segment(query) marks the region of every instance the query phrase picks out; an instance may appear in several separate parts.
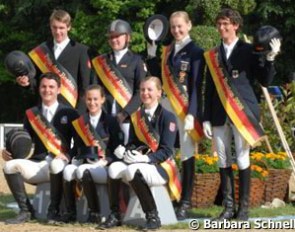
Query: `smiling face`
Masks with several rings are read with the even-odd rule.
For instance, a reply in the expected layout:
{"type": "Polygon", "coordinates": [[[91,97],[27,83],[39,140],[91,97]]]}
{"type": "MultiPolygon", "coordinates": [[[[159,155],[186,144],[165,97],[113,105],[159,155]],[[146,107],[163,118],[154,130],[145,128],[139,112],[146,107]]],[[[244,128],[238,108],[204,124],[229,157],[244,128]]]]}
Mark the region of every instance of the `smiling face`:
{"type": "Polygon", "coordinates": [[[85,96],[86,104],[88,110],[90,114],[90,115],[94,116],[98,114],[101,111],[103,103],[105,102],[105,97],[101,94],[100,90],[96,89],[92,89],[87,91],[85,96]]]}
{"type": "Polygon", "coordinates": [[[217,20],[216,25],[217,28],[220,35],[222,39],[226,44],[230,44],[231,42],[237,38],[237,31],[240,25],[232,23],[229,18],[221,18],[217,20]]]}
{"type": "Polygon", "coordinates": [[[130,41],[130,36],[128,34],[124,34],[110,33],[108,36],[108,42],[113,51],[119,51],[123,49],[127,46],[129,39],[130,41]]]}
{"type": "Polygon", "coordinates": [[[160,88],[156,81],[152,79],[149,79],[142,82],[141,81],[140,88],[140,97],[142,102],[147,109],[152,108],[157,104],[158,104],[159,100],[161,97],[162,92],[161,87],[160,88]]]}
{"type": "Polygon", "coordinates": [[[186,37],[189,33],[192,27],[191,22],[182,15],[180,14],[175,14],[170,17],[170,29],[171,33],[176,41],[180,41],[186,37]]]}
{"type": "Polygon", "coordinates": [[[66,23],[59,21],[55,19],[52,19],[50,23],[51,32],[54,39],[57,43],[61,43],[63,41],[67,38],[68,38],[68,33],[71,27],[66,24],[66,23]]]}
{"type": "Polygon", "coordinates": [[[43,105],[49,106],[53,104],[57,101],[57,97],[60,92],[60,89],[56,81],[52,79],[43,78],[40,83],[39,88],[39,93],[41,97],[43,105]]]}

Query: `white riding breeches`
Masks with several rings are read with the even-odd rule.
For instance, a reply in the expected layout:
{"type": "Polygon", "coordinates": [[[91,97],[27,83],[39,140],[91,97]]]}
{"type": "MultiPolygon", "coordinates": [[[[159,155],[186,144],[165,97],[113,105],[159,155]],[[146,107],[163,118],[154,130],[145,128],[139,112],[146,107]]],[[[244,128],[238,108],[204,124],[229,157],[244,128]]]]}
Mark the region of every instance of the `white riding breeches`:
{"type": "Polygon", "coordinates": [[[99,161],[95,163],[75,164],[70,164],[65,167],[63,174],[63,178],[67,181],[78,180],[82,180],[83,175],[86,170],[90,170],[88,171],[90,172],[94,182],[99,184],[103,184],[107,183],[107,168],[99,165],[99,161]]]}
{"type": "Polygon", "coordinates": [[[50,173],[53,174],[57,174],[63,171],[66,166],[68,163],[68,161],[58,158],[54,158],[50,156],[46,156],[46,158],[45,159],[50,163],[49,168],[50,173]]]}
{"type": "Polygon", "coordinates": [[[146,163],[139,163],[129,164],[129,165],[123,162],[119,161],[118,161],[111,164],[108,171],[110,178],[115,179],[121,179],[125,182],[127,183],[133,179],[136,172],[138,170],[140,171],[143,177],[149,186],[157,186],[166,184],[167,181],[161,176],[157,169],[155,165],[150,164],[146,163]]]}
{"type": "Polygon", "coordinates": [[[13,174],[20,173],[26,183],[32,184],[36,184],[49,181],[49,165],[50,163],[46,160],[41,161],[39,162],[33,161],[26,159],[15,159],[5,162],[3,169],[4,173],[9,174],[13,174]]]}
{"type": "MultiPolygon", "coordinates": [[[[179,133],[180,150],[181,154],[181,161],[184,161],[194,156],[195,154],[195,143],[193,139],[191,137],[184,129],[184,122],[176,115],[175,115],[177,119],[177,125],[179,133]]],[[[162,98],[161,104],[162,104],[164,108],[175,114],[173,109],[168,98],[166,97],[167,98],[162,98]]]]}
{"type": "Polygon", "coordinates": [[[230,167],[233,162],[232,152],[231,150],[232,138],[234,138],[234,142],[235,152],[237,163],[239,170],[244,170],[250,166],[250,160],[249,156],[250,150],[250,146],[247,142],[242,136],[234,125],[228,120],[223,126],[213,126],[213,137],[215,145],[215,148],[218,154],[219,160],[219,167],[224,168],[230,167]]]}

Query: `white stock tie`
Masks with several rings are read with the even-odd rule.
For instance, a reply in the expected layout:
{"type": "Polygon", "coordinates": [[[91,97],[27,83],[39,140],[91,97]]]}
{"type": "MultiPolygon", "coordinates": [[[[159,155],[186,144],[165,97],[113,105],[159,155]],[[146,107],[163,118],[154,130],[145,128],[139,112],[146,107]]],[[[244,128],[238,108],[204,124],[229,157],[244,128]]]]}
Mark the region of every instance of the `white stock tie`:
{"type": "Polygon", "coordinates": [[[229,49],[225,47],[224,48],[226,59],[228,59],[229,55],[229,49]]]}
{"type": "Polygon", "coordinates": [[[147,116],[149,121],[151,121],[152,117],[150,110],[145,110],[145,112],[147,116]]]}
{"type": "Polygon", "coordinates": [[[52,119],[52,116],[51,111],[47,108],[45,108],[44,111],[44,116],[50,123],[52,119]]]}
{"type": "Polygon", "coordinates": [[[62,51],[62,50],[61,46],[57,45],[56,46],[56,47],[54,51],[55,60],[56,58],[57,60],[60,55],[62,51]]]}
{"type": "Polygon", "coordinates": [[[97,122],[96,122],[95,118],[91,118],[90,121],[91,124],[95,129],[96,127],[97,122]]]}

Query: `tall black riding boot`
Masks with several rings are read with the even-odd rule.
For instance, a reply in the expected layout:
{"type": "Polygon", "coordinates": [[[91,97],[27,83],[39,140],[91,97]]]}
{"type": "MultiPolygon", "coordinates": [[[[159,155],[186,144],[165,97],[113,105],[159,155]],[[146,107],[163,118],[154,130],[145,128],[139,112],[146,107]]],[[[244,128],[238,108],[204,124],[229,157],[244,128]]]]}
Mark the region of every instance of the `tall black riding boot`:
{"type": "Polygon", "coordinates": [[[229,220],[234,218],[235,214],[235,198],[234,179],[233,172],[231,167],[227,167],[229,168],[220,168],[221,187],[223,198],[223,203],[224,209],[222,213],[216,218],[213,220],[222,220],[227,219],[229,220]]]}
{"type": "Polygon", "coordinates": [[[239,204],[238,211],[236,217],[237,220],[246,221],[247,221],[249,217],[248,218],[249,199],[250,189],[251,171],[249,166],[248,168],[239,171],[239,204]]]}
{"type": "Polygon", "coordinates": [[[119,205],[120,199],[119,195],[120,191],[121,181],[120,179],[113,179],[109,178],[108,181],[108,190],[110,205],[111,212],[106,221],[99,226],[98,229],[105,229],[114,227],[119,226],[121,226],[122,223],[120,211],[120,207],[119,205]]]}
{"type": "Polygon", "coordinates": [[[13,174],[8,174],[4,173],[5,178],[12,193],[20,209],[19,213],[15,218],[9,219],[4,222],[7,224],[18,224],[26,222],[33,218],[34,218],[34,211],[29,199],[28,198],[26,193],[23,179],[21,175],[22,174],[17,173],[13,174]]]}
{"type": "Polygon", "coordinates": [[[82,183],[84,194],[86,197],[88,204],[88,208],[90,209],[88,218],[87,222],[92,223],[100,224],[101,222],[100,206],[99,199],[98,199],[96,187],[91,174],[89,170],[85,170],[83,174],[82,181],[82,183]]]}
{"type": "Polygon", "coordinates": [[[155,201],[151,191],[150,188],[139,170],[137,170],[135,174],[133,179],[129,182],[139,200],[143,210],[146,215],[146,223],[143,229],[149,230],[153,230],[157,229],[161,227],[161,222],[158,213],[155,201]]]}
{"type": "Polygon", "coordinates": [[[76,180],[68,181],[63,180],[63,186],[64,200],[66,211],[62,218],[62,221],[66,223],[75,222],[76,220],[76,199],[75,197],[74,188],[76,184],[76,180]]]}
{"type": "Polygon", "coordinates": [[[57,174],[54,174],[50,173],[50,203],[48,209],[47,216],[48,222],[49,224],[53,224],[61,220],[59,210],[63,192],[63,173],[61,172],[57,174]]]}
{"type": "Polygon", "coordinates": [[[196,158],[192,157],[182,162],[182,180],[181,178],[182,184],[182,188],[181,199],[179,205],[179,206],[176,211],[176,215],[178,220],[182,220],[186,219],[187,215],[187,210],[192,207],[191,206],[191,199],[194,185],[195,169],[195,159],[196,158]]]}

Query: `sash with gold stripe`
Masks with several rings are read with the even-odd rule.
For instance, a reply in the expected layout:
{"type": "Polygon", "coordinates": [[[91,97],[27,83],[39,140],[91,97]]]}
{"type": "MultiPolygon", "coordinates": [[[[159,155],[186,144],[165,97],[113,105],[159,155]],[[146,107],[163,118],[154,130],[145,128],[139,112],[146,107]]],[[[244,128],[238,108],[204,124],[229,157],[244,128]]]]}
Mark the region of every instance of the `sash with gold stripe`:
{"type": "MultiPolygon", "coordinates": [[[[140,141],[144,143],[154,152],[158,149],[160,138],[159,134],[154,129],[151,124],[146,115],[143,108],[139,108],[138,110],[131,115],[131,118],[132,122],[136,135],[140,141]]],[[[168,185],[171,199],[176,199],[177,201],[180,199],[181,191],[181,185],[179,180],[178,177],[177,169],[175,161],[171,158],[159,164],[165,170],[169,177],[169,180],[168,185]]]]}
{"type": "Polygon", "coordinates": [[[38,108],[39,107],[34,107],[27,110],[26,109],[26,114],[28,118],[28,120],[31,125],[33,129],[44,145],[48,151],[54,155],[58,155],[62,153],[66,153],[69,149],[66,142],[60,134],[59,131],[54,128],[40,112],[38,108]]]}
{"type": "Polygon", "coordinates": [[[40,45],[29,52],[29,55],[41,71],[42,73],[51,72],[55,73],[60,77],[61,81],[61,94],[73,108],[75,108],[77,103],[78,95],[78,91],[77,84],[75,80],[72,76],[61,64],[57,62],[52,53],[48,47],[45,42],[40,45]]]}
{"type": "MultiPolygon", "coordinates": [[[[171,51],[171,46],[164,46],[162,54],[162,74],[163,88],[171,104],[174,111],[179,118],[184,121],[186,115],[188,110],[188,95],[186,91],[181,84],[176,76],[172,66],[170,64],[168,58],[171,51]]],[[[194,125],[194,129],[188,132],[194,141],[199,142],[203,137],[203,132],[202,127],[199,121],[195,117],[194,125]]]]}
{"type": "Polygon", "coordinates": [[[221,61],[220,63],[218,58],[220,52],[217,47],[204,53],[205,59],[216,87],[219,97],[227,114],[230,118],[238,130],[248,143],[252,146],[256,146],[264,137],[264,132],[259,123],[235,87],[232,83],[232,78],[226,70],[221,61]]]}
{"type": "Polygon", "coordinates": [[[108,55],[103,55],[95,57],[92,61],[93,65],[93,66],[104,85],[106,87],[113,97],[119,104],[123,109],[128,103],[132,97],[132,92],[130,87],[128,83],[117,68],[112,63],[107,56],[108,55]]]}
{"type": "Polygon", "coordinates": [[[72,122],[73,125],[76,131],[80,137],[83,141],[86,146],[97,146],[98,148],[98,157],[103,158],[101,157],[105,157],[105,155],[106,145],[102,139],[95,130],[90,124],[86,122],[86,117],[88,116],[83,115],[77,119],[72,122]]]}

